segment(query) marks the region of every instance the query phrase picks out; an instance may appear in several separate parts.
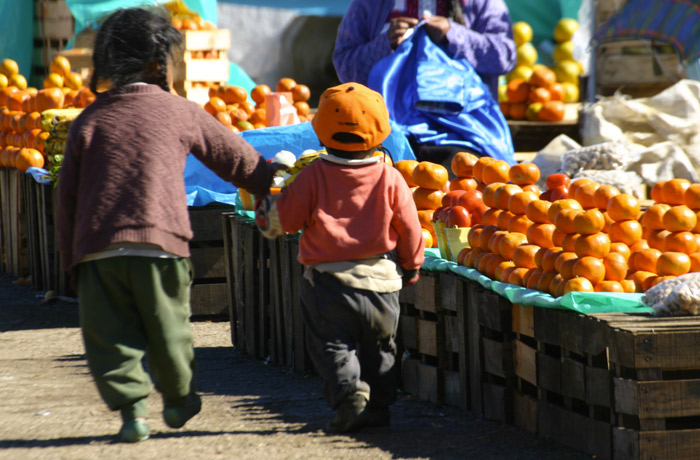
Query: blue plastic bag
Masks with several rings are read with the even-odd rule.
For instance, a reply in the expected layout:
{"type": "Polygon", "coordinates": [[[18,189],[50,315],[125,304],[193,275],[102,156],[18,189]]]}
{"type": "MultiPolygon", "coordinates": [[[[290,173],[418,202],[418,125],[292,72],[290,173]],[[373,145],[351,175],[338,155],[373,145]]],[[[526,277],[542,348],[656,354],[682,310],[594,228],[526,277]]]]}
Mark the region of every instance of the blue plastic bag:
{"type": "Polygon", "coordinates": [[[452,59],[437,45],[430,40],[423,26],[419,25],[411,37],[400,45],[394,54],[379,61],[370,72],[367,85],[383,95],[392,118],[407,136],[412,136],[419,144],[465,146],[482,154],[514,164],[514,150],[509,127],[490,91],[470,64],[465,59],[452,59]]]}

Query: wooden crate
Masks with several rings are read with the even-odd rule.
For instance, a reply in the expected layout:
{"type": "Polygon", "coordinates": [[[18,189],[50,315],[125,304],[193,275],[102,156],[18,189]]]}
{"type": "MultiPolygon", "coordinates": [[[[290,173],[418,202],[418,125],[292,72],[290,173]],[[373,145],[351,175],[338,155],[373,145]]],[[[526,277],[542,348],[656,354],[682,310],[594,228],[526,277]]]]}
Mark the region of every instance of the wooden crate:
{"type": "Polygon", "coordinates": [[[74,34],[74,19],[70,10],[65,0],[40,0],[35,3],[35,14],[42,39],[54,39],[59,40],[70,39],[74,34]]]}
{"type": "Polygon", "coordinates": [[[226,51],[230,48],[230,32],[227,28],[208,31],[184,31],[184,52],[181,60],[176,63],[174,75],[174,87],[179,95],[203,105],[209,100],[208,92],[210,82],[218,85],[227,83],[229,76],[229,63],[226,51]],[[205,58],[207,54],[213,55],[205,58]]]}
{"type": "Polygon", "coordinates": [[[700,319],[695,317],[658,318],[640,315],[609,315],[604,318],[609,328],[610,359],[613,372],[614,407],[616,420],[613,435],[613,459],[696,459],[700,448],[700,406],[697,402],[697,396],[700,392],[700,361],[697,357],[697,346],[700,342],[700,319]]]}
{"type": "Polygon", "coordinates": [[[519,152],[538,151],[545,147],[553,138],[561,134],[565,134],[577,142],[581,142],[579,118],[579,112],[581,108],[581,103],[567,103],[565,109],[565,116],[563,120],[559,122],[551,122],[520,120],[507,120],[515,151],[519,152]]]}
{"type": "Polygon", "coordinates": [[[233,210],[232,206],[218,204],[201,207],[190,207],[189,212],[192,228],[194,235],[189,244],[195,276],[191,291],[191,305],[193,317],[221,317],[228,316],[226,273],[224,252],[223,233],[221,223],[221,213],[233,210]]]}
{"type": "Polygon", "coordinates": [[[28,179],[24,174],[15,169],[0,168],[0,272],[16,277],[29,275],[27,240],[26,227],[26,209],[22,182],[28,179]]]}
{"type": "Polygon", "coordinates": [[[32,279],[32,285],[34,289],[40,291],[57,290],[54,260],[56,256],[55,231],[53,217],[53,186],[39,184],[30,177],[25,175],[23,182],[24,203],[26,211],[25,215],[26,221],[29,271],[32,279]]]}

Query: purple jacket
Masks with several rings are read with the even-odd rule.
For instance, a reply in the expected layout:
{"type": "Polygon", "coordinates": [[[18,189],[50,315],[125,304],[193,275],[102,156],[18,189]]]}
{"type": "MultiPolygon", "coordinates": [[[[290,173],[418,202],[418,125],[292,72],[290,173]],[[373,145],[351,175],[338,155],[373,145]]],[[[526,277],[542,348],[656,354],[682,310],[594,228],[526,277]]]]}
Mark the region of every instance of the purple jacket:
{"type": "MultiPolygon", "coordinates": [[[[497,99],[497,88],[498,76],[510,72],[515,66],[515,45],[512,38],[512,27],[507,7],[503,0],[463,0],[465,26],[450,21],[451,25],[446,37],[448,42],[446,50],[452,58],[464,58],[472,65],[497,99]]],[[[394,6],[394,0],[354,0],[349,7],[339,27],[333,57],[334,66],[341,82],[355,81],[366,85],[370,70],[379,60],[393,53],[386,33],[381,33],[394,6]]]]}

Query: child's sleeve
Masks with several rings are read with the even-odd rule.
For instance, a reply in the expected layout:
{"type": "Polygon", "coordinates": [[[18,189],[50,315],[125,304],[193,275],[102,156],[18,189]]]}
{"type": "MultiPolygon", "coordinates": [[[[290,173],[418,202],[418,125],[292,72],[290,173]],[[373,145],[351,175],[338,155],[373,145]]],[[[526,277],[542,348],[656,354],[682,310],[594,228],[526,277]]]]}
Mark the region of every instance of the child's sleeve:
{"type": "Polygon", "coordinates": [[[72,265],[75,216],[77,201],[77,191],[79,183],[78,172],[79,174],[79,165],[76,148],[75,135],[70,135],[66,144],[64,156],[59,173],[55,208],[56,227],[59,251],[62,255],[62,269],[67,272],[72,265]]]}
{"type": "Polygon", "coordinates": [[[276,201],[276,206],[283,232],[295,234],[312,224],[312,214],[317,202],[315,190],[319,188],[313,185],[316,183],[314,170],[316,169],[314,164],[310,164],[300,172],[295,180],[284,189],[282,193],[276,201]]]}
{"type": "Polygon", "coordinates": [[[409,189],[405,184],[396,184],[396,204],[392,224],[399,236],[397,244],[398,262],[401,268],[405,270],[419,270],[424,260],[424,253],[425,245],[419,220],[416,207],[409,189]]]}

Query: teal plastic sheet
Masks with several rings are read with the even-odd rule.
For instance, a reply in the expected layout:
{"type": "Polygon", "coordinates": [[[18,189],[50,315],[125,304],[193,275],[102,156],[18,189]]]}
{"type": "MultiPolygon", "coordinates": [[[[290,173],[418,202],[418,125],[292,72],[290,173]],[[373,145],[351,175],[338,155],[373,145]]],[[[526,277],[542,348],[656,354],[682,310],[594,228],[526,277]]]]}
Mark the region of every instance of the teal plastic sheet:
{"type": "Polygon", "coordinates": [[[34,1],[4,0],[0,2],[0,31],[2,31],[2,38],[0,41],[0,60],[7,58],[15,60],[18,64],[20,72],[29,82],[31,75],[32,54],[33,46],[32,28],[34,9],[34,1]]]}
{"type": "Polygon", "coordinates": [[[534,2],[531,0],[505,0],[512,23],[523,21],[527,22],[533,29],[533,41],[538,42],[545,40],[552,40],[554,27],[559,20],[564,17],[577,19],[582,0],[538,0],[534,2]]]}
{"type": "Polygon", "coordinates": [[[582,314],[607,313],[615,312],[624,313],[654,313],[653,309],[644,304],[641,300],[642,294],[594,293],[573,292],[557,298],[543,292],[492,280],[476,270],[461,266],[456,263],[440,258],[434,249],[427,249],[425,255],[425,261],[421,268],[428,271],[454,273],[479,284],[485,288],[493,291],[506,298],[513,303],[531,306],[572,310],[582,314]]]}

